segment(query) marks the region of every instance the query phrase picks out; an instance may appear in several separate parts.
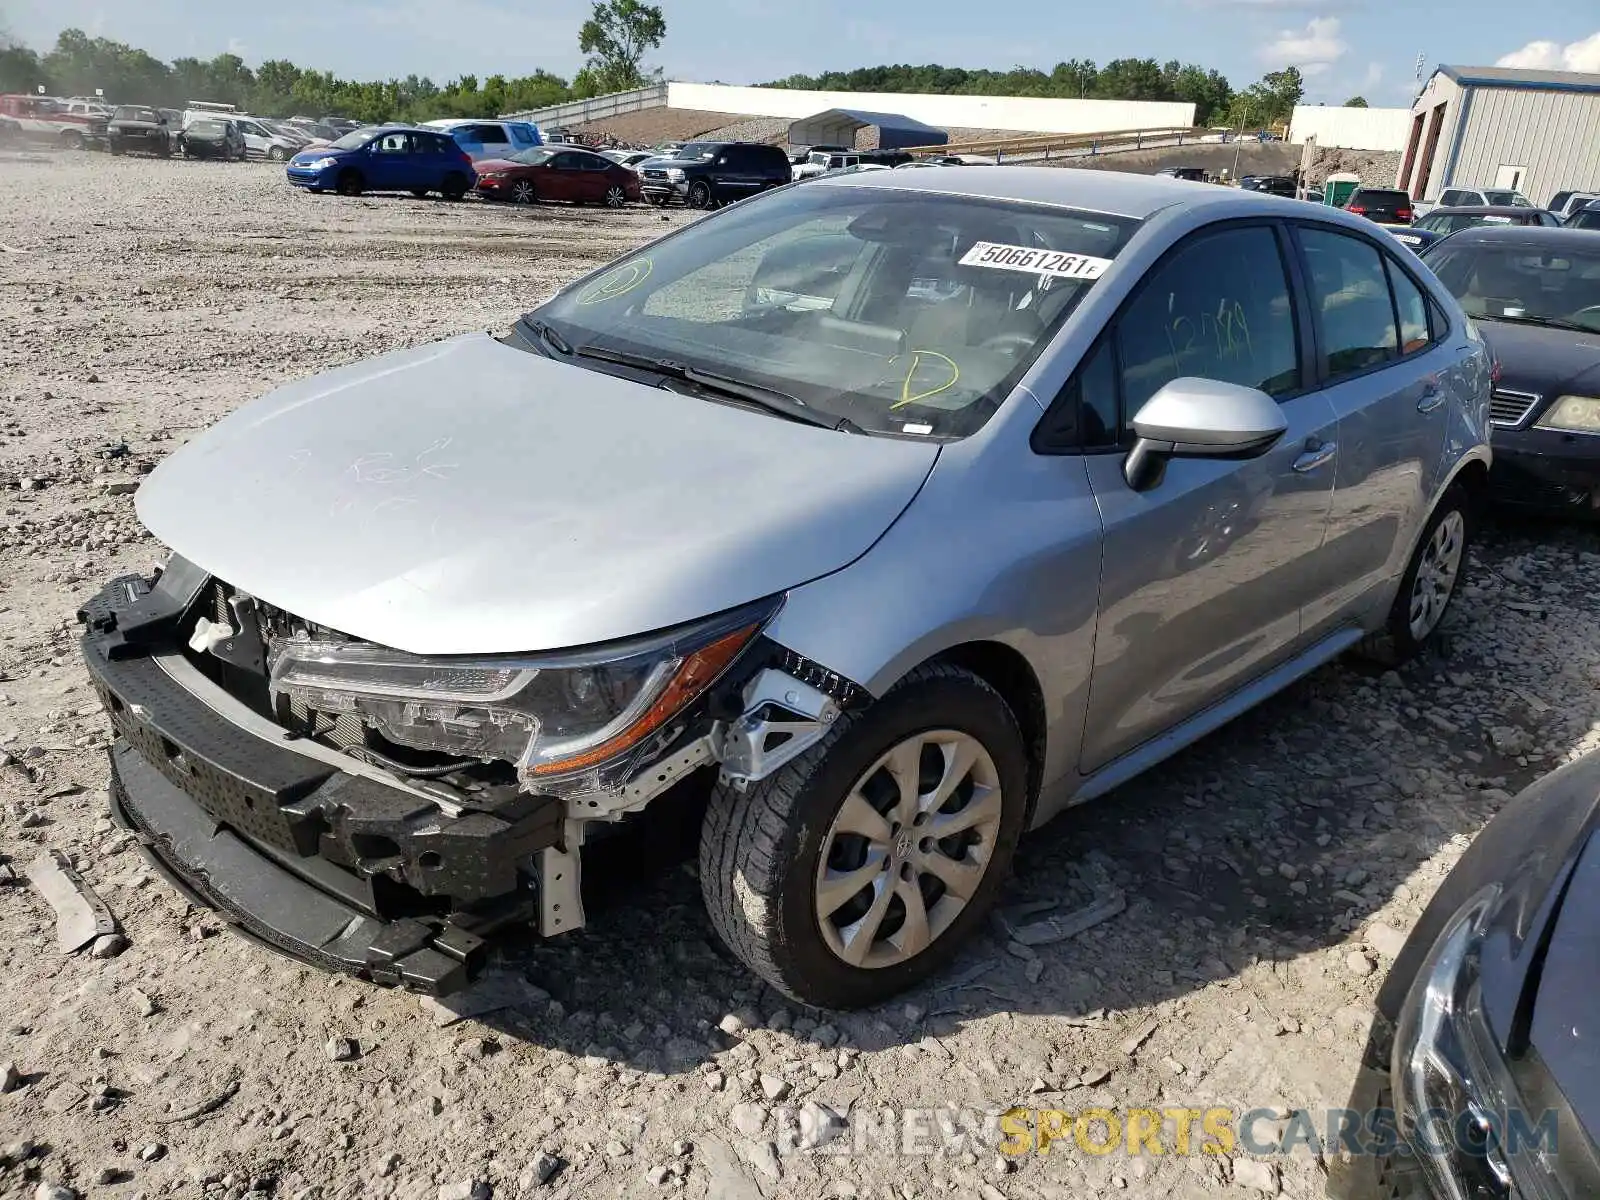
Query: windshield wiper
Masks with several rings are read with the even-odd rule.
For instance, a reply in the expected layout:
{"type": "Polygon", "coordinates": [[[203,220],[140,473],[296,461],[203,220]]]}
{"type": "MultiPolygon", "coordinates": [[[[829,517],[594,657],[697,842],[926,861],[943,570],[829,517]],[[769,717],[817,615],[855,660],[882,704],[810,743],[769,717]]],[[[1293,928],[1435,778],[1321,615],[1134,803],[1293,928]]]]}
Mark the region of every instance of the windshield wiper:
{"type": "Polygon", "coordinates": [[[528,330],[535,334],[548,346],[564,356],[571,356],[574,348],[558,333],[544,321],[535,319],[530,320],[524,316],[522,322],[528,330]]]}
{"type": "Polygon", "coordinates": [[[1524,323],[1576,332],[1592,334],[1600,332],[1600,330],[1561,318],[1529,314],[1511,315],[1501,315],[1484,317],[1488,320],[1501,320],[1514,323],[1524,323]]]}
{"type": "Polygon", "coordinates": [[[703,391],[718,394],[759,408],[784,418],[823,428],[855,433],[866,432],[848,418],[836,418],[815,410],[793,395],[782,391],[699,368],[673,360],[615,350],[600,346],[584,345],[573,351],[577,357],[613,363],[688,382],[703,391]]]}

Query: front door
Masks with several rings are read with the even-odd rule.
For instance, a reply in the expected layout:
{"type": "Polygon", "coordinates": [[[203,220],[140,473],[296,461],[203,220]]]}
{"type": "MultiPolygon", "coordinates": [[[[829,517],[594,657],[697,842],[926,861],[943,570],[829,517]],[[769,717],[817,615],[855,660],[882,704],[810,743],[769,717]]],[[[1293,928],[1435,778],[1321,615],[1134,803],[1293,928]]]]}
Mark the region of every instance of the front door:
{"type": "Polygon", "coordinates": [[[574,151],[563,151],[554,155],[549,161],[539,181],[540,196],[547,199],[576,202],[582,199],[581,184],[583,174],[580,154],[574,151]]]}
{"type": "Polygon", "coordinates": [[[1268,224],[1244,224],[1196,234],[1156,266],[1083,370],[1084,403],[1128,445],[1131,418],[1162,385],[1184,376],[1217,379],[1261,389],[1279,399],[1289,429],[1267,454],[1245,461],[1173,459],[1156,486],[1136,492],[1123,480],[1124,451],[1090,455],[1086,461],[1104,529],[1099,613],[1081,770],[1090,773],[1222,699],[1285,660],[1301,648],[1301,618],[1322,553],[1338,452],[1336,415],[1326,395],[1307,389],[1306,340],[1298,326],[1284,256],[1287,234],[1268,224]]]}
{"type": "Polygon", "coordinates": [[[397,189],[405,185],[405,164],[411,151],[411,139],[408,133],[398,131],[383,135],[372,142],[368,148],[367,187],[377,190],[397,189]]]}
{"type": "Polygon", "coordinates": [[[1322,581],[1306,613],[1307,631],[1315,634],[1358,619],[1369,602],[1386,601],[1392,581],[1403,571],[1441,478],[1449,409],[1446,392],[1457,383],[1448,351],[1434,340],[1425,293],[1397,257],[1371,240],[1325,226],[1297,228],[1317,345],[1317,375],[1338,418],[1338,455],[1322,581]]]}

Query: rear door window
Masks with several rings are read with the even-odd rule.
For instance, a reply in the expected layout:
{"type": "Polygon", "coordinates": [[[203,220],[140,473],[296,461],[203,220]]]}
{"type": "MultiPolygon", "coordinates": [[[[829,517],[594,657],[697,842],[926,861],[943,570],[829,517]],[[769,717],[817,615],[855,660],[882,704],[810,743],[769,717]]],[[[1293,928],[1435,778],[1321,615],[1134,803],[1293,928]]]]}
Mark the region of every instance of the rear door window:
{"type": "Polygon", "coordinates": [[[512,141],[520,148],[533,148],[536,143],[527,127],[517,124],[507,125],[512,141]]]}
{"type": "Polygon", "coordinates": [[[1407,355],[1425,349],[1431,342],[1427,299],[1421,289],[1404,269],[1391,257],[1384,255],[1399,324],[1401,353],[1407,355]]]}
{"type": "Polygon", "coordinates": [[[1307,282],[1319,336],[1321,371],[1328,383],[1389,363],[1400,355],[1395,315],[1382,255],[1367,241],[1324,229],[1301,227],[1299,235],[1307,266],[1307,282]]]}

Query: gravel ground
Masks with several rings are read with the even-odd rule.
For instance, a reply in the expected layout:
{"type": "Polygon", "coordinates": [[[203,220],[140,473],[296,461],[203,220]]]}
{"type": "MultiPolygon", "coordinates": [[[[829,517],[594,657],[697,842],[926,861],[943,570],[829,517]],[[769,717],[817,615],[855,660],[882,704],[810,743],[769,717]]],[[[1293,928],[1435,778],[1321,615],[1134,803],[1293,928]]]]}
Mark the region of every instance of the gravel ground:
{"type": "Polygon", "coordinates": [[[715,942],[679,838],[620,839],[590,874],[591,926],[564,939],[508,945],[492,979],[505,1008],[460,1022],[414,998],[310,972],[230,935],[158,880],[103,813],[105,723],[76,657],[72,612],[105,578],[159,558],[131,508],[139,476],[194,431],[272,385],[382,350],[505,323],[564,279],[668,227],[660,214],[299,195],[270,167],[16,155],[0,163],[0,848],[20,874],[44,847],[65,851],[118,915],[130,945],[114,958],[60,955],[51,911],[28,886],[0,886],[0,1196],[387,1197],[582,1196],[1051,1198],[1120,1191],[1142,1198],[1233,1191],[1317,1195],[1341,1164],[1302,1153],[1275,1163],[1230,1155],[1093,1156],[1068,1147],[1012,1165],[981,1138],[930,1156],[926,1134],[902,1137],[898,1153],[861,1135],[886,1107],[1319,1106],[1345,1102],[1381,969],[1445,871],[1508,796],[1553,765],[1600,742],[1600,553],[1589,530],[1535,525],[1487,528],[1438,657],[1391,674],[1331,666],[1159,769],[1025,842],[1005,905],[1026,923],[1073,906],[1083,878],[1122,889],[1126,910],[1076,937],[1027,947],[1000,920],[935,983],[875,1012],[800,1012],[757,983],[715,942]],[[792,1110],[805,1105],[838,1135],[829,1147],[790,1152],[792,1110]]]}

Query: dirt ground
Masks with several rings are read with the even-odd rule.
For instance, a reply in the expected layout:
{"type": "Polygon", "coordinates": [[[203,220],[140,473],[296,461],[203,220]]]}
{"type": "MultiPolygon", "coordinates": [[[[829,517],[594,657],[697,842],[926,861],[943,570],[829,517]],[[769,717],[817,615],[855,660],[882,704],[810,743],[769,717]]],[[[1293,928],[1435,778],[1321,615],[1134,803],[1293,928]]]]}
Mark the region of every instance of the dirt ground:
{"type": "MultiPolygon", "coordinates": [[[[107,960],[59,953],[50,909],[27,885],[0,886],[0,1070],[16,1065],[0,1101],[0,1197],[440,1197],[920,1198],[1320,1194],[1338,1162],[1303,1153],[1277,1161],[1234,1154],[1090,1155],[1069,1142],[1015,1164],[995,1155],[996,1138],[933,1136],[915,1111],[882,1135],[884,1110],[1157,1106],[1316,1108],[1346,1101],[1378,981],[1402,934],[1476,831],[1520,786],[1600,740],[1600,544],[1589,530],[1540,524],[1486,528],[1439,654],[1396,675],[1331,666],[1143,778],[1026,840],[1004,904],[1030,921],[1071,906],[1077,871],[1097,873],[1127,896],[1126,910],[1082,935],[1028,947],[996,924],[930,985],[874,1012],[834,1014],[798,1011],[751,977],[716,941],[672,838],[617,843],[589,875],[590,927],[560,939],[509,944],[494,971],[506,1008],[455,1024],[417,998],[311,972],[233,936],[162,883],[105,815],[105,723],[76,656],[73,611],[112,574],[149,567],[163,552],[138,528],[131,495],[143,472],[200,428],[273,385],[373,353],[474,329],[498,330],[565,279],[685,219],[662,214],[300,195],[270,167],[75,156],[0,159],[0,850],[20,876],[44,847],[67,852],[121,921],[130,946],[107,960]],[[834,1137],[827,1146],[792,1150],[792,1110],[804,1106],[834,1137]]],[[[240,536],[269,515],[239,512],[240,536]]]]}

